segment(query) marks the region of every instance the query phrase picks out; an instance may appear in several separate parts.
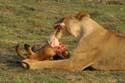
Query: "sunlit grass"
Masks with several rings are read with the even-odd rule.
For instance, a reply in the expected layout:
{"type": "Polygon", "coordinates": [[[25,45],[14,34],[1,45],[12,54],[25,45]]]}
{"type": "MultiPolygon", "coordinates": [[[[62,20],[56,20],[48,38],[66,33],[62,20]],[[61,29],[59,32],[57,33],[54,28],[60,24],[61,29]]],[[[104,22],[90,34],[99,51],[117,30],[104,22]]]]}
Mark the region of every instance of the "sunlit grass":
{"type": "MultiPolygon", "coordinates": [[[[91,17],[104,26],[109,29],[113,29],[117,30],[121,32],[125,31],[124,25],[125,27],[125,5],[104,4],[91,3],[83,2],[85,1],[81,2],[83,0],[76,0],[78,1],[72,0],[62,0],[61,2],[57,0],[0,0],[0,83],[68,83],[66,82],[75,83],[124,83],[125,81],[125,72],[123,71],[113,71],[115,72],[107,71],[92,71],[72,72],[56,70],[26,70],[21,67],[21,66],[15,63],[11,62],[13,60],[19,60],[20,58],[16,55],[15,50],[15,45],[19,44],[23,46],[24,43],[28,43],[28,44],[32,45],[35,43],[43,41],[48,40],[50,34],[53,30],[53,25],[55,21],[63,17],[79,11],[86,10],[90,13],[91,17]]],[[[75,40],[71,37],[64,37],[63,40],[66,44],[66,45],[71,51],[76,45],[76,41],[78,40],[75,40]]]]}

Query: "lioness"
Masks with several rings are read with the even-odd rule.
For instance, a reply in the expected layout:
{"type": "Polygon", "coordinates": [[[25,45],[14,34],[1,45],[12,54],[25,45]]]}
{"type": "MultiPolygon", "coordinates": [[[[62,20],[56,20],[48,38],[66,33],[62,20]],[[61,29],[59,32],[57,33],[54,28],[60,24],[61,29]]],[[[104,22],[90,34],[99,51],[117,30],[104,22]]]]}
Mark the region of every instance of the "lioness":
{"type": "Polygon", "coordinates": [[[68,33],[78,40],[78,44],[76,48],[72,51],[71,55],[73,55],[68,59],[64,60],[46,61],[36,61],[28,59],[21,61],[23,62],[22,65],[26,68],[27,68],[26,64],[30,66],[30,69],[43,69],[47,68],[56,69],[62,69],[72,71],[79,71],[83,70],[88,67],[91,67],[98,70],[125,70],[125,37],[121,37],[112,32],[109,31],[95,21],[90,17],[88,13],[84,12],[79,12],[78,14],[67,16],[62,19],[55,24],[55,27],[57,31],[56,34],[57,39],[61,38],[63,34],[68,33]]]}

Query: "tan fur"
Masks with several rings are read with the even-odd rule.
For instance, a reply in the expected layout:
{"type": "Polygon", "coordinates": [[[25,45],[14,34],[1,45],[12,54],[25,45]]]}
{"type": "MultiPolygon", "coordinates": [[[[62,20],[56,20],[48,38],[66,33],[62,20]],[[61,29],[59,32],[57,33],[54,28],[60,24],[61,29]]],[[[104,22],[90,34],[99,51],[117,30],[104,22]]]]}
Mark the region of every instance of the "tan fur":
{"type": "Polygon", "coordinates": [[[58,31],[57,36],[57,38],[61,31],[62,32],[70,33],[70,35],[71,35],[78,39],[78,44],[76,48],[72,51],[71,58],[65,60],[49,61],[36,61],[28,59],[24,60],[22,65],[23,65],[26,69],[28,64],[30,70],[31,69],[44,69],[48,68],[55,69],[62,69],[72,71],[79,71],[91,66],[92,67],[98,70],[125,70],[125,37],[121,37],[116,35],[116,34],[105,29],[95,21],[87,14],[85,12],[81,12],[77,14],[72,16],[65,17],[63,21],[59,22],[65,24],[65,26],[62,26],[58,24],[58,26],[60,29],[60,31],[58,31]]]}

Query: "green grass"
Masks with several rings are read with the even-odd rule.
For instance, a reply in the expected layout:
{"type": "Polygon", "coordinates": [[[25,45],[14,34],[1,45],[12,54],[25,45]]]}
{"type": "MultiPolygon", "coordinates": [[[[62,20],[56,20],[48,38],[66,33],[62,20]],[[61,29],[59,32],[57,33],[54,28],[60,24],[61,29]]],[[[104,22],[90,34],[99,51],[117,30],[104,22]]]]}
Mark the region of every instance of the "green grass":
{"type": "MultiPolygon", "coordinates": [[[[125,5],[105,4],[101,4],[85,2],[81,2],[80,0],[67,0],[69,1],[64,0],[58,2],[55,0],[0,0],[0,83],[125,83],[125,71],[90,71],[72,72],[57,70],[27,70],[23,69],[20,65],[17,64],[12,62],[12,60],[18,60],[20,59],[15,52],[14,46],[18,44],[22,44],[27,43],[32,45],[35,43],[46,40],[48,39],[50,34],[53,30],[53,25],[56,21],[64,16],[84,10],[86,10],[91,14],[92,18],[96,20],[98,23],[102,24],[107,28],[111,30],[113,29],[121,32],[125,31],[124,25],[125,27],[125,5]]],[[[76,40],[75,40],[71,37],[64,37],[63,39],[65,42],[68,48],[70,49],[74,48],[76,44],[76,40]]]]}

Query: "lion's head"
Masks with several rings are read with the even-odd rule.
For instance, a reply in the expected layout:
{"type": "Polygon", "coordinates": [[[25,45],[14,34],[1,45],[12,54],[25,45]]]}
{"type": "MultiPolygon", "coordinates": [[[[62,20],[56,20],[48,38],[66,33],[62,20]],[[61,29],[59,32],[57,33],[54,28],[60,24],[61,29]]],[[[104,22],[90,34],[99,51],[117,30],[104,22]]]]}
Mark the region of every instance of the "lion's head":
{"type": "Polygon", "coordinates": [[[89,26],[91,27],[86,28],[86,24],[93,24],[91,23],[87,23],[88,21],[89,19],[90,21],[90,17],[88,13],[81,11],[83,12],[80,12],[76,14],[67,16],[56,22],[54,26],[55,29],[53,34],[52,35],[50,39],[50,43],[52,47],[54,47],[59,46],[60,40],[62,36],[66,34],[67,36],[67,34],[72,36],[75,37],[78,41],[82,38],[81,37],[85,36],[89,34],[94,30],[92,28],[94,27],[89,26]],[[87,19],[87,22],[86,21],[87,19]]]}
{"type": "Polygon", "coordinates": [[[84,12],[80,12],[74,15],[67,16],[56,22],[54,26],[55,28],[55,30],[57,30],[56,34],[55,34],[58,39],[60,39],[61,38],[63,34],[67,34],[67,33],[75,37],[76,38],[80,36],[80,32],[82,31],[81,28],[80,24],[81,26],[81,20],[85,17],[89,17],[88,13],[84,12]]]}

